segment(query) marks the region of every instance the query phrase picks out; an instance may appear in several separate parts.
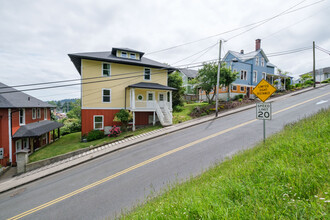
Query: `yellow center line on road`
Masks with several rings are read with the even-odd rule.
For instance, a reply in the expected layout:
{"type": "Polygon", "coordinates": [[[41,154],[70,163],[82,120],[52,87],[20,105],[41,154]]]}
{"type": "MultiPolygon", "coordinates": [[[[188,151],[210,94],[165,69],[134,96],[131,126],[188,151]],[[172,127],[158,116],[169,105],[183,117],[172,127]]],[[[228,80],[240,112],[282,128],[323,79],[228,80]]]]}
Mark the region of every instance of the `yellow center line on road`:
{"type": "MultiPolygon", "coordinates": [[[[158,160],[162,158],[180,151],[215,137],[236,129],[248,125],[258,120],[254,119],[235,126],[221,131],[216,133],[200,139],[187,144],[159,155],[151,158],[147,160],[130,167],[114,174],[100,180],[86,186],[72,192],[43,204],[27,211],[8,219],[10,220],[19,219],[38,211],[55,204],[73,196],[95,187],[99,185],[136,169],[143,166],[158,160]]],[[[330,94],[330,92],[319,96],[305,101],[291,106],[273,113],[274,115],[279,113],[293,108],[330,94]]]]}

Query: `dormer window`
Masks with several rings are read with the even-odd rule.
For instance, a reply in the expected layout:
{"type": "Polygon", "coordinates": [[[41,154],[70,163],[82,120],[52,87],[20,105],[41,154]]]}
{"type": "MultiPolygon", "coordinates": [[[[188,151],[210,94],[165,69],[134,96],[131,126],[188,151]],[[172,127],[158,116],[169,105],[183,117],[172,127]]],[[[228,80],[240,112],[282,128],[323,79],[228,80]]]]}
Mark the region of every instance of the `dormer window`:
{"type": "Polygon", "coordinates": [[[127,52],[122,51],[121,53],[121,57],[125,58],[129,57],[127,55],[127,52]]]}
{"type": "Polygon", "coordinates": [[[130,53],[130,58],[132,59],[136,59],[136,54],[134,53],[130,53]]]}

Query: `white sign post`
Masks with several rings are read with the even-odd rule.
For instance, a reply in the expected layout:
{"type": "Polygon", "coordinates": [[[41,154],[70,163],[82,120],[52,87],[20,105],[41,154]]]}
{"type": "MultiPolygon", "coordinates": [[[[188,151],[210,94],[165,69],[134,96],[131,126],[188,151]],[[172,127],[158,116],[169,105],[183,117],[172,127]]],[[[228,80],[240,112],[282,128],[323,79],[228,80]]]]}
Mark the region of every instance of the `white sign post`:
{"type": "Polygon", "coordinates": [[[265,120],[271,120],[272,116],[271,105],[271,103],[256,103],[256,118],[262,120],[263,120],[263,134],[264,144],[265,142],[266,137],[265,124],[265,120]]]}

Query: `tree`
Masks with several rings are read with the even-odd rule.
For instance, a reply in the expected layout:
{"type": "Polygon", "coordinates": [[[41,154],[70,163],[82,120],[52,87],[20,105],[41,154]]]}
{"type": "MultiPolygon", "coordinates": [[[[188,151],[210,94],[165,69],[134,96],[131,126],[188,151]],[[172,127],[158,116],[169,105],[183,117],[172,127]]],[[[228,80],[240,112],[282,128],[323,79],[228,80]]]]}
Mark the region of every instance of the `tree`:
{"type": "Polygon", "coordinates": [[[184,93],[185,89],[182,87],[183,83],[183,81],[179,73],[176,71],[168,76],[168,86],[171,87],[178,89],[172,92],[172,103],[174,109],[177,106],[183,106],[183,101],[182,97],[184,93]]]}
{"type": "Polygon", "coordinates": [[[133,119],[132,113],[127,110],[123,109],[122,109],[117,113],[116,113],[113,121],[117,122],[121,122],[121,127],[122,131],[127,131],[127,126],[129,121],[133,119]]]}
{"type": "MultiPolygon", "coordinates": [[[[216,93],[217,74],[218,70],[218,65],[215,63],[210,63],[208,64],[204,64],[202,69],[199,70],[199,74],[197,78],[198,79],[200,88],[205,91],[209,103],[213,103],[212,102],[216,93]],[[211,97],[210,95],[211,91],[215,91],[211,97]]],[[[235,81],[237,77],[238,72],[232,72],[231,69],[227,68],[225,63],[223,63],[222,65],[221,63],[220,74],[220,79],[219,83],[220,85],[229,87],[231,83],[235,81]]],[[[229,98],[229,91],[228,93],[228,100],[229,98]]]]}
{"type": "Polygon", "coordinates": [[[78,99],[73,103],[71,104],[72,108],[68,113],[67,111],[67,116],[68,118],[72,118],[81,119],[81,101],[82,100],[78,99]]]}

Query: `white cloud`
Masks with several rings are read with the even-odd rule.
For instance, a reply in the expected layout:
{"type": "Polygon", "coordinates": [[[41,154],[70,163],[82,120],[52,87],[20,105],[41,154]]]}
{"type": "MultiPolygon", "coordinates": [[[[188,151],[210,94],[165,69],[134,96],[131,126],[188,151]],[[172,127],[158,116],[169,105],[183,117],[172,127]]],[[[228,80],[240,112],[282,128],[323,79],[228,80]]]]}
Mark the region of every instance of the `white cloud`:
{"type": "MultiPolygon", "coordinates": [[[[148,53],[210,36],[273,16],[301,2],[300,0],[252,1],[238,0],[234,1],[198,0],[164,1],[143,0],[131,1],[95,1],[91,0],[73,1],[52,1],[48,0],[26,1],[13,1],[0,1],[0,80],[7,85],[16,85],[79,78],[79,75],[67,55],[69,53],[95,51],[107,51],[114,47],[128,47],[146,52],[146,56],[158,61],[172,64],[184,58],[204,49],[218,41],[220,37],[228,39],[244,30],[237,31],[167,51],[148,55],[148,53]]],[[[277,18],[230,40],[223,45],[224,51],[244,49],[247,53],[255,48],[255,39],[262,38],[262,47],[266,53],[288,50],[312,45],[312,41],[326,49],[330,50],[330,30],[327,23],[330,19],[328,11],[330,5],[328,0],[315,5],[277,18]]],[[[312,50],[299,53],[276,57],[270,57],[270,61],[283,70],[288,71],[296,75],[309,71],[312,67],[312,50]]],[[[35,91],[28,93],[44,100],[79,97],[80,91],[78,86],[56,89],[35,91]]],[[[317,68],[329,66],[330,56],[317,50],[317,68]]],[[[214,47],[196,61],[200,61],[212,59],[218,56],[218,48],[214,47]]],[[[308,0],[301,3],[297,8],[316,2],[318,0],[308,0]]],[[[197,55],[178,64],[188,64],[198,57],[197,55]]]]}

